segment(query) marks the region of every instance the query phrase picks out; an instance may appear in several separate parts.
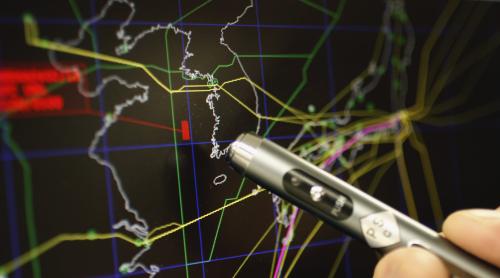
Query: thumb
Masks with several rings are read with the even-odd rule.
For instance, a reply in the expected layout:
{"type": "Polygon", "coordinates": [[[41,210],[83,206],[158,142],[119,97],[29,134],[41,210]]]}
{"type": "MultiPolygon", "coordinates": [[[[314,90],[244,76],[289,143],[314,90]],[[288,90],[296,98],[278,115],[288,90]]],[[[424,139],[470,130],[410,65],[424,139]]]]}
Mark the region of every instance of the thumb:
{"type": "Polygon", "coordinates": [[[402,277],[407,278],[434,277],[432,278],[445,278],[450,277],[447,269],[444,263],[435,255],[422,248],[411,247],[409,248],[399,248],[385,255],[378,263],[374,272],[374,278],[398,278],[402,277]]]}
{"type": "Polygon", "coordinates": [[[474,209],[458,211],[450,215],[443,224],[443,232],[448,239],[465,250],[499,267],[500,267],[500,206],[497,210],[479,209],[474,209]]]}

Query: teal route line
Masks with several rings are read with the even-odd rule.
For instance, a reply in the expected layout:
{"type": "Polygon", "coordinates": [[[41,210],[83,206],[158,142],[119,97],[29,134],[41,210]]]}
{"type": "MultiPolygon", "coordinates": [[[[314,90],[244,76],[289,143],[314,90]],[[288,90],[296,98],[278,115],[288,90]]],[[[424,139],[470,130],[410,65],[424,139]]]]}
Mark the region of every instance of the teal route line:
{"type": "MultiPolygon", "coordinates": [[[[5,120],[0,124],[3,131],[3,141],[12,152],[14,156],[21,165],[23,180],[24,201],[25,219],[27,230],[29,246],[31,250],[36,247],[38,243],[37,236],[34,210],[33,205],[33,196],[32,175],[31,168],[23,152],[17,143],[12,138],[11,128],[8,122],[5,120]]],[[[31,264],[32,265],[33,277],[37,278],[41,278],[41,266],[38,258],[34,258],[31,264]]]]}

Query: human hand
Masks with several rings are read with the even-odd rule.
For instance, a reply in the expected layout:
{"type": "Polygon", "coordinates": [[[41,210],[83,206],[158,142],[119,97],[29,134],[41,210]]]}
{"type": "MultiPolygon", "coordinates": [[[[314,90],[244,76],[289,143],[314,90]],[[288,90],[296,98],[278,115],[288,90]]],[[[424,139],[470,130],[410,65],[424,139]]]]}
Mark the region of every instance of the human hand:
{"type": "MultiPolygon", "coordinates": [[[[474,209],[458,211],[450,215],[445,221],[443,225],[443,232],[447,239],[468,252],[500,268],[500,207],[495,210],[479,209],[474,209]]],[[[374,278],[389,277],[433,277],[440,278],[451,277],[444,263],[435,255],[422,248],[414,247],[396,249],[385,256],[378,262],[374,272],[374,278]]]]}

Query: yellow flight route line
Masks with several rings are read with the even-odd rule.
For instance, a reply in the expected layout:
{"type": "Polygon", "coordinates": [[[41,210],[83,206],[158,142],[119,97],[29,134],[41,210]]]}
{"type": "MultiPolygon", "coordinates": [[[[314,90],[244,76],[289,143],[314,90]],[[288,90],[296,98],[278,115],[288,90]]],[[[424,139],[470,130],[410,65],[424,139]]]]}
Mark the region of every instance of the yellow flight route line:
{"type": "MultiPolygon", "coordinates": [[[[229,92],[227,90],[223,90],[224,87],[229,84],[241,81],[245,81],[256,88],[277,103],[284,108],[296,116],[286,118],[313,118],[313,116],[292,107],[287,107],[286,104],[269,92],[245,76],[226,81],[219,85],[219,84],[212,85],[212,88],[206,88],[208,85],[197,84],[199,85],[184,85],[179,88],[175,90],[171,90],[171,93],[181,93],[186,92],[185,88],[205,88],[205,89],[189,90],[190,93],[195,92],[211,92],[215,89],[218,90],[222,90],[229,95],[241,105],[244,105],[240,100],[235,97],[229,92]]],[[[255,113],[253,113],[257,117],[263,117],[255,113]]],[[[285,117],[274,118],[277,119],[285,118],[285,117]]]]}
{"type": "MultiPolygon", "coordinates": [[[[333,99],[323,107],[320,111],[318,115],[320,117],[329,110],[339,101],[351,91],[352,85],[356,82],[365,78],[370,75],[368,68],[370,65],[364,70],[336,95],[334,99],[333,99]]],[[[385,37],[382,32],[379,32],[376,41],[372,56],[371,63],[376,63],[380,59],[383,43],[385,37]]]]}
{"type": "Polygon", "coordinates": [[[374,169],[395,159],[396,159],[396,153],[397,152],[393,151],[382,156],[378,159],[368,162],[359,169],[351,174],[348,180],[349,183],[352,183],[357,180],[362,176],[374,169]]]}
{"type": "MultiPolygon", "coordinates": [[[[359,158],[355,160],[346,167],[342,167],[337,169],[333,171],[332,175],[338,175],[352,168],[369,159],[377,157],[377,152],[373,153],[369,153],[372,151],[368,151],[365,155],[359,156],[359,158]]],[[[383,144],[393,144],[396,140],[397,136],[389,136],[391,137],[387,137],[387,139],[383,139],[383,138],[373,142],[369,141],[358,142],[357,144],[353,145],[353,148],[359,145],[368,145],[377,146],[383,144]]],[[[324,162],[325,158],[324,159],[317,162],[314,162],[318,164],[324,162]]]]}
{"type": "Polygon", "coordinates": [[[430,54],[434,46],[439,38],[441,33],[446,25],[449,19],[454,12],[458,5],[460,1],[449,1],[445,8],[444,12],[440,16],[437,21],[429,37],[424,44],[420,59],[418,77],[417,93],[416,102],[414,106],[409,109],[411,117],[416,118],[420,117],[424,109],[426,99],[425,96],[427,90],[428,82],[428,70],[430,58],[430,54]]]}
{"type": "Polygon", "coordinates": [[[276,237],[273,254],[273,257],[270,269],[269,278],[273,278],[273,271],[275,267],[277,256],[279,245],[281,242],[280,237],[281,239],[281,233],[283,229],[283,225],[281,224],[279,225],[278,226],[278,231],[276,237]]]}
{"type": "MultiPolygon", "coordinates": [[[[382,178],[392,165],[393,161],[391,161],[387,164],[386,164],[378,169],[377,172],[372,180],[372,181],[368,187],[367,193],[371,195],[373,195],[375,191],[379,185],[382,178]]],[[[339,252],[335,259],[334,263],[331,269],[328,277],[332,278],[334,277],[337,270],[340,262],[344,255],[347,248],[349,244],[350,240],[348,240],[343,243],[339,252]]]]}
{"type": "Polygon", "coordinates": [[[302,254],[305,249],[313,238],[317,233],[322,226],[324,222],[320,220],[318,220],[318,221],[309,234],[294,257],[288,269],[284,275],[284,278],[288,278],[302,254]]]}
{"type": "Polygon", "coordinates": [[[253,254],[260,245],[264,240],[270,232],[276,223],[276,218],[268,227],[258,240],[256,244],[252,247],[251,251],[246,255],[243,261],[232,276],[233,278],[237,276],[248,260],[253,254]]]}
{"type": "Polygon", "coordinates": [[[427,103],[422,109],[417,119],[420,119],[424,117],[429,113],[435,102],[448,82],[449,79],[452,75],[453,71],[461,56],[467,44],[479,23],[479,19],[486,10],[486,6],[479,6],[474,12],[466,27],[463,31],[464,35],[458,38],[458,41],[450,51],[449,55],[447,58],[448,69],[442,71],[435,82],[430,90],[427,103]]]}
{"type": "Polygon", "coordinates": [[[150,237],[157,232],[161,230],[163,230],[169,227],[174,226],[178,226],[182,225],[176,222],[171,222],[173,223],[164,224],[166,225],[159,226],[155,228],[150,232],[148,234],[148,238],[150,237]]]}
{"type": "MultiPolygon", "coordinates": [[[[338,134],[347,134],[356,130],[358,130],[365,126],[376,124],[387,121],[398,119],[401,121],[404,119],[408,121],[410,116],[408,110],[404,109],[390,114],[384,115],[374,118],[364,119],[356,122],[352,122],[352,123],[344,127],[338,127],[336,130],[338,134]]],[[[321,137],[317,137],[309,141],[306,141],[305,144],[309,143],[313,143],[320,140],[325,140],[321,137]]],[[[297,146],[294,150],[300,149],[297,146]]]]}
{"type": "Polygon", "coordinates": [[[418,220],[418,215],[413,193],[408,173],[404,156],[403,146],[405,139],[411,132],[411,130],[409,126],[408,119],[401,119],[402,123],[404,127],[403,131],[396,140],[395,145],[396,161],[400,175],[400,179],[402,183],[403,192],[405,200],[407,206],[408,214],[412,219],[418,220]]]}
{"type": "MultiPolygon", "coordinates": [[[[197,92],[211,92],[214,90],[221,90],[232,98],[244,108],[256,117],[262,119],[266,119],[294,123],[301,124],[306,121],[315,117],[292,107],[287,107],[286,104],[272,94],[261,87],[251,80],[246,77],[241,77],[230,80],[226,81],[219,85],[215,85],[211,88],[199,89],[193,90],[189,90],[190,93],[197,92]],[[223,87],[234,82],[245,81],[255,87],[260,91],[290,112],[296,116],[278,117],[269,117],[258,114],[237,98],[227,90],[223,87]],[[288,121],[292,119],[300,119],[305,121],[288,121]]],[[[172,90],[171,93],[182,93],[186,91],[185,88],[198,87],[206,87],[206,85],[184,85],[176,90],[172,90]]]]}
{"type": "MultiPolygon", "coordinates": [[[[342,134],[346,134],[353,131],[353,130],[360,129],[364,126],[368,126],[373,124],[377,124],[386,121],[395,121],[399,120],[402,124],[403,121],[409,121],[409,116],[406,110],[401,110],[399,111],[385,116],[381,116],[376,118],[363,120],[353,123],[343,128],[337,128],[338,134],[334,137],[333,136],[324,138],[325,137],[318,137],[311,140],[305,143],[305,144],[317,142],[317,141],[321,140],[322,142],[327,141],[333,141],[328,139],[329,138],[335,138],[342,134]]],[[[320,159],[325,159],[338,150],[333,149],[323,155],[320,159]]],[[[297,147],[292,151],[296,151],[301,148],[297,147]]],[[[392,137],[387,137],[390,138],[392,137]]]]}
{"type": "MultiPolygon", "coordinates": [[[[357,171],[352,174],[349,180],[352,182],[353,181],[364,175],[368,172],[376,168],[384,165],[391,162],[399,156],[404,155],[396,149],[391,152],[382,156],[378,159],[371,161],[367,163],[361,168],[357,171]]],[[[394,143],[399,142],[403,143],[410,133],[411,135],[412,128],[411,130],[409,115],[404,111],[398,113],[403,127],[402,131],[395,139],[387,141],[394,143]]],[[[317,223],[302,245],[298,253],[294,258],[291,265],[285,274],[285,278],[290,274],[298,260],[301,254],[317,232],[321,228],[322,223],[317,223]]],[[[408,201],[411,205],[413,197],[412,192],[409,199],[412,199],[408,201]]],[[[381,142],[375,142],[374,145],[376,146],[381,142]]],[[[391,138],[394,136],[386,136],[391,138]]]]}
{"type": "MultiPolygon", "coordinates": [[[[353,173],[350,178],[350,182],[352,182],[368,172],[373,169],[379,167],[392,161],[395,157],[395,151],[393,151],[385,155],[374,161],[368,163],[359,170],[353,173]]],[[[284,276],[284,277],[288,277],[293,270],[302,253],[319,230],[324,222],[318,221],[305,240],[301,246],[284,276]]],[[[376,176],[377,184],[380,178],[379,171],[376,176]]],[[[377,143],[375,143],[373,148],[376,149],[377,143]]],[[[355,164],[357,164],[358,160],[357,158],[355,164]]],[[[373,154],[373,150],[369,152],[373,154]]]]}
{"type": "MultiPolygon", "coordinates": [[[[284,276],[284,277],[288,277],[292,271],[304,250],[319,230],[323,224],[323,221],[318,221],[307,237],[306,239],[293,259],[293,260],[284,276]]],[[[373,161],[373,163],[369,163],[368,167],[364,167],[360,170],[354,173],[356,175],[351,175],[350,182],[356,179],[365,174],[370,170],[378,167],[386,163],[387,163],[395,158],[394,152],[392,152],[380,158],[379,160],[373,161]]]]}
{"type": "Polygon", "coordinates": [[[318,114],[318,117],[330,110],[333,106],[343,98],[350,92],[353,85],[359,80],[366,78],[369,74],[368,70],[366,69],[362,72],[355,78],[337,94],[336,94],[334,98],[322,108],[318,114]]]}
{"type": "MultiPolygon", "coordinates": [[[[193,90],[193,91],[204,92],[211,91],[216,88],[219,88],[229,95],[245,108],[251,112],[254,116],[262,118],[268,118],[272,120],[284,121],[292,123],[301,124],[303,121],[292,121],[293,117],[264,117],[256,113],[226,90],[222,88],[225,85],[242,80],[246,80],[275,101],[280,104],[282,104],[282,102],[253,82],[245,77],[224,82],[221,86],[217,85],[185,85],[180,88],[182,89],[174,90],[170,89],[159,80],[142,64],[129,60],[76,48],[62,44],[48,41],[38,38],[38,29],[32,17],[25,17],[25,24],[26,40],[28,44],[39,47],[78,55],[87,57],[91,57],[102,60],[115,63],[123,64],[142,69],[150,77],[161,87],[170,93],[178,93],[187,88],[212,88],[208,89],[193,90]]],[[[156,240],[183,228],[188,224],[192,224],[201,219],[196,219],[183,225],[180,225],[176,223],[171,223],[153,230],[149,235],[150,236],[155,232],[161,230],[170,226],[177,225],[177,227],[144,242],[150,244],[156,240]]],[[[311,118],[313,117],[291,107],[288,111],[302,115],[296,117],[296,119],[302,119],[311,118]]],[[[386,117],[380,117],[380,118],[371,120],[377,122],[386,117]]],[[[135,245],[138,242],[132,241],[135,245]]],[[[401,152],[399,149],[395,153],[401,152]]],[[[418,107],[418,103],[414,106],[418,107]]],[[[320,112],[319,117],[322,116],[320,112]]],[[[217,212],[215,210],[212,214],[217,212]]],[[[118,237],[118,235],[112,235],[118,237]]],[[[205,215],[206,217],[210,215],[205,215]]]]}
{"type": "Polygon", "coordinates": [[[141,69],[157,84],[168,93],[199,92],[210,92],[216,89],[222,90],[253,115],[258,118],[262,119],[266,119],[294,124],[301,124],[312,119],[317,120],[323,117],[320,115],[311,115],[292,107],[288,107],[283,102],[251,80],[246,77],[242,77],[227,81],[219,85],[204,85],[200,84],[188,85],[184,85],[177,89],[170,88],[163,83],[143,64],[130,60],[99,53],[66,45],[61,43],[40,39],[39,34],[38,27],[33,17],[29,15],[25,15],[23,19],[25,28],[25,38],[28,45],[76,55],[134,67],[141,69]],[[296,116],[275,117],[265,116],[258,114],[228,91],[223,86],[243,80],[256,87],[256,88],[281,106],[286,107],[288,111],[296,116]],[[189,89],[191,88],[202,88],[200,89],[189,89]]]}
{"type": "Polygon", "coordinates": [[[232,206],[247,199],[257,195],[258,194],[266,190],[262,188],[259,189],[257,189],[251,193],[244,196],[217,209],[203,215],[197,218],[183,224],[173,229],[158,235],[150,239],[145,240],[145,244],[151,244],[160,239],[175,232],[195,223],[203,219],[219,212],[223,210],[228,207],[232,206]]]}
{"type": "MultiPolygon", "coordinates": [[[[314,162],[315,164],[319,165],[325,161],[340,149],[331,148],[330,150],[326,152],[314,162]]],[[[355,148],[356,146],[363,145],[374,144],[376,145],[382,143],[382,139],[381,139],[377,137],[373,142],[373,143],[369,141],[360,141],[354,144],[351,148],[355,148]]],[[[387,135],[388,138],[390,138],[393,136],[387,135]]],[[[391,140],[389,142],[393,143],[395,141],[391,140]]],[[[371,138],[369,137],[363,137],[366,138],[371,138]]],[[[332,136],[331,138],[336,138],[332,136]]],[[[367,154],[370,155],[370,153],[367,154]]],[[[332,140],[333,141],[336,139],[332,140]]]]}
{"type": "MultiPolygon", "coordinates": [[[[70,53],[70,50],[79,50],[73,54],[104,60],[115,63],[123,64],[142,69],[161,87],[170,93],[177,93],[186,88],[202,88],[213,87],[212,89],[196,90],[202,92],[211,91],[213,88],[222,87],[226,84],[242,80],[246,80],[278,103],[282,102],[247,78],[240,78],[224,82],[221,86],[217,85],[187,85],[183,86],[178,90],[172,90],[159,81],[144,65],[136,62],[124,59],[75,48],[61,44],[43,40],[38,38],[38,30],[31,17],[25,18],[26,41],[31,45],[63,52],[70,53]]],[[[122,234],[106,234],[96,235],[90,239],[88,234],[83,234],[67,235],[63,234],[56,237],[41,245],[40,247],[50,247],[40,253],[40,254],[50,249],[52,243],[54,248],[59,238],[64,237],[68,240],[86,240],[116,238],[120,238],[137,246],[137,241],[130,238],[122,234]]],[[[148,236],[154,235],[154,232],[176,225],[177,228],[170,230],[151,239],[145,241],[148,245],[159,239],[192,224],[221,210],[224,207],[191,221],[183,225],[176,223],[171,223],[154,229],[148,236]]],[[[417,104],[413,107],[417,110],[411,110],[409,114],[412,116],[418,116],[415,112],[420,110],[419,104],[417,100],[417,104]]],[[[293,119],[293,117],[268,117],[271,119],[282,120],[287,119],[293,119]]],[[[402,150],[396,147],[396,157],[403,156],[402,150]]],[[[304,114],[296,118],[309,118],[311,115],[304,114]]],[[[294,109],[288,111],[301,114],[304,112],[294,109]]],[[[228,94],[237,100],[237,99],[226,90],[223,90],[228,94]]],[[[265,118],[257,114],[251,113],[255,116],[265,118]]],[[[397,142],[401,144],[403,140],[397,142]]],[[[379,118],[374,121],[382,120],[379,118]]],[[[240,104],[244,104],[238,100],[240,104]]],[[[295,121],[292,123],[300,123],[295,121]]],[[[234,204],[230,203],[227,206],[234,204]]]]}
{"type": "Polygon", "coordinates": [[[444,220],[443,212],[435,179],[433,172],[432,165],[429,153],[426,146],[419,137],[417,133],[413,131],[409,138],[410,144],[419,154],[422,168],[424,175],[426,185],[435,221],[438,226],[440,227],[444,220]]]}
{"type": "Polygon", "coordinates": [[[36,247],[27,252],[13,260],[1,266],[0,267],[0,275],[6,275],[12,272],[16,269],[24,265],[29,262],[35,258],[40,256],[51,249],[64,242],[71,241],[80,241],[101,240],[105,240],[114,238],[121,239],[132,244],[137,246],[138,242],[124,234],[120,233],[97,234],[83,233],[77,234],[62,234],[58,235],[36,247]]]}
{"type": "MultiPolygon", "coordinates": [[[[371,150],[360,156],[351,162],[349,162],[346,166],[337,168],[332,171],[333,176],[337,176],[345,172],[345,171],[355,167],[364,162],[367,160],[376,158],[378,154],[378,150],[379,148],[380,142],[377,141],[372,144],[371,150]]],[[[318,164],[322,162],[323,161],[319,162],[318,163],[318,164]]]]}
{"type": "Polygon", "coordinates": [[[27,44],[32,46],[66,53],[96,59],[113,63],[127,65],[141,69],[156,83],[167,92],[171,93],[172,90],[164,84],[143,64],[126,59],[121,58],[95,52],[66,45],[61,43],[40,39],[37,25],[34,18],[30,15],[26,14],[23,18],[25,33],[25,39],[27,44]]]}
{"type": "Polygon", "coordinates": [[[134,239],[122,233],[111,233],[99,234],[89,233],[67,234],[61,234],[56,236],[9,262],[0,266],[0,275],[6,275],[29,262],[35,258],[54,248],[60,244],[69,241],[80,241],[103,240],[115,238],[120,239],[133,245],[139,247],[153,244],[156,241],[171,234],[195,223],[201,220],[219,212],[227,208],[235,205],[245,200],[257,195],[266,190],[261,188],[254,191],[242,197],[219,208],[181,225],[177,223],[172,223],[155,228],[146,239],[134,239]],[[150,237],[154,232],[173,225],[177,225],[177,227],[150,238],[150,237]]]}
{"type": "Polygon", "coordinates": [[[252,114],[257,117],[263,119],[267,119],[297,124],[301,124],[311,117],[306,113],[291,107],[287,107],[283,102],[270,93],[259,86],[254,82],[245,77],[242,77],[227,81],[220,85],[215,84],[199,85],[184,85],[177,89],[170,88],[163,83],[143,64],[131,60],[95,52],[39,38],[39,33],[38,26],[34,18],[27,13],[23,18],[26,43],[31,46],[57,51],[74,55],[101,60],[112,63],[121,64],[141,69],[158,85],[168,93],[195,92],[210,92],[216,89],[221,89],[230,96],[247,110],[251,109],[240,100],[222,87],[225,85],[239,81],[244,80],[257,88],[263,93],[295,115],[297,119],[303,119],[303,121],[295,121],[288,119],[283,120],[279,117],[265,117],[258,114],[252,110],[252,114]],[[199,89],[188,89],[190,88],[201,88],[199,89]]]}
{"type": "MultiPolygon", "coordinates": [[[[279,277],[281,277],[281,273],[283,269],[286,262],[286,258],[288,254],[289,248],[292,242],[294,237],[296,236],[295,233],[299,225],[303,215],[304,210],[297,208],[299,211],[296,219],[296,223],[292,226],[288,228],[291,228],[292,230],[292,235],[291,233],[292,238],[288,239],[290,240],[286,246],[285,249],[283,257],[281,262],[282,262],[278,270],[279,277]]],[[[288,232],[287,234],[284,236],[288,236],[288,232]]]]}
{"type": "Polygon", "coordinates": [[[262,119],[268,119],[268,120],[284,122],[294,124],[300,125],[304,124],[304,121],[294,120],[290,119],[286,119],[284,120],[278,117],[266,116],[261,116],[263,115],[257,113],[252,109],[245,104],[240,100],[233,95],[228,92],[225,88],[221,87],[220,88],[221,90],[227,94],[237,102],[246,110],[257,118],[262,119]]]}
{"type": "MultiPolygon", "coordinates": [[[[379,116],[388,115],[388,112],[381,110],[376,109],[371,111],[363,110],[344,110],[333,112],[322,113],[321,115],[314,114],[310,114],[301,116],[301,119],[310,119],[311,121],[315,121],[327,119],[330,119],[336,116],[343,116],[347,114],[350,114],[351,116],[358,117],[379,116]]],[[[282,116],[281,119],[290,119],[297,118],[296,116],[282,116]]]]}
{"type": "MultiPolygon", "coordinates": [[[[357,179],[373,169],[381,166],[388,163],[396,158],[400,155],[402,156],[404,154],[396,148],[395,150],[385,155],[374,161],[372,161],[364,165],[362,168],[352,174],[349,180],[352,181],[357,179]]],[[[388,140],[395,144],[395,143],[399,142],[402,144],[411,132],[409,114],[404,110],[397,113],[403,126],[402,132],[393,140],[388,140]]],[[[313,229],[301,247],[302,251],[308,244],[317,231],[322,225],[318,223],[313,229]]],[[[297,261],[300,257],[301,253],[299,249],[299,252],[293,260],[292,264],[289,268],[285,275],[285,277],[290,274],[297,261]]],[[[413,194],[410,186],[410,194],[407,194],[407,203],[409,203],[408,207],[412,207],[413,194]]],[[[381,142],[377,142],[373,145],[377,145],[381,142]]],[[[387,136],[388,138],[393,137],[391,136],[387,136]]],[[[407,184],[407,189],[408,192],[408,186],[407,184]]],[[[414,217],[417,218],[416,214],[414,217]]]]}
{"type": "Polygon", "coordinates": [[[255,87],[260,91],[284,108],[292,113],[296,115],[306,116],[310,116],[308,114],[295,108],[291,107],[279,99],[277,98],[272,94],[251,80],[246,77],[242,77],[237,79],[231,80],[224,82],[222,86],[241,80],[247,81],[250,84],[255,87]]]}

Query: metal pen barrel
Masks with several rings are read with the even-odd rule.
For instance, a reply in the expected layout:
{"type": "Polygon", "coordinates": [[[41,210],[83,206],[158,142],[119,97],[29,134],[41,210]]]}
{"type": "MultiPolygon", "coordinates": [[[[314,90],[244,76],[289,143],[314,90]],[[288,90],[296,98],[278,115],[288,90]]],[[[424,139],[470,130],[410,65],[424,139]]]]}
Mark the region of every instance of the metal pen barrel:
{"type": "Polygon", "coordinates": [[[385,253],[395,248],[409,246],[417,246],[426,249],[440,257],[447,265],[452,273],[461,277],[500,277],[500,269],[466,252],[439,235],[438,233],[392,208],[380,201],[276,144],[251,133],[246,133],[239,136],[237,140],[230,145],[227,160],[235,169],[255,182],[292,203],[310,212],[314,215],[354,237],[364,241],[371,247],[385,253]]]}

